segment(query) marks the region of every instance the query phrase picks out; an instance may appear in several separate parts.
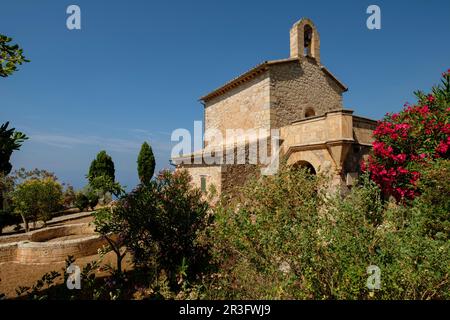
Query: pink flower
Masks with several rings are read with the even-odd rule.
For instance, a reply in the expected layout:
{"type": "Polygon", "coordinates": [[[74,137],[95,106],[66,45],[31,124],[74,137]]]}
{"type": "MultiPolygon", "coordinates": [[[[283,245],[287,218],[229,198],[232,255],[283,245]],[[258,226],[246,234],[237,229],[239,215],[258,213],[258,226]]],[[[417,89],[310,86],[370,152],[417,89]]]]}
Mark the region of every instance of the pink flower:
{"type": "Polygon", "coordinates": [[[398,173],[402,174],[406,174],[410,172],[406,169],[402,167],[398,167],[397,172],[398,170],[398,173]]]}
{"type": "Polygon", "coordinates": [[[361,161],[360,165],[361,171],[365,172],[367,169],[368,169],[366,164],[365,161],[361,161]]]}
{"type": "Polygon", "coordinates": [[[447,143],[445,141],[441,141],[438,146],[437,145],[436,152],[437,152],[441,154],[446,154],[446,151],[447,153],[449,147],[447,143]]]}
{"type": "Polygon", "coordinates": [[[424,105],[420,111],[421,114],[424,114],[429,112],[429,108],[426,104],[425,107],[424,105]]]}
{"type": "Polygon", "coordinates": [[[400,154],[396,156],[395,155],[395,160],[398,162],[402,163],[405,162],[406,158],[406,154],[400,154]]]}

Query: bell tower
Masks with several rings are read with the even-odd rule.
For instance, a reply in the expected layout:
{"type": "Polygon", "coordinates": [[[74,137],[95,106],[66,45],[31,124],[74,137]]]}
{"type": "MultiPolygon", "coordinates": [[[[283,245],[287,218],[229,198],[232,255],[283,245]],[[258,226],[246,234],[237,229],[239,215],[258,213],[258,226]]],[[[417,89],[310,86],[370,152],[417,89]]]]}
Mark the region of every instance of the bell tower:
{"type": "Polygon", "coordinates": [[[320,65],[320,38],[317,29],[314,24],[309,18],[303,18],[295,23],[292,27],[290,31],[290,57],[293,58],[305,59],[305,57],[309,57],[314,58],[320,65]]]}

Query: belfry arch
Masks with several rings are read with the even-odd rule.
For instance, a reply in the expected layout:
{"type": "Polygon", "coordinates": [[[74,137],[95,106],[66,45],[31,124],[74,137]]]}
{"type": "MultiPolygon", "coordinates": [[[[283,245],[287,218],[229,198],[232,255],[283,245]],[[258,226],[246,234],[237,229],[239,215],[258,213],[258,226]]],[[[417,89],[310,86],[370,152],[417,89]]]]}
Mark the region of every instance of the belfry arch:
{"type": "Polygon", "coordinates": [[[319,65],[320,63],[320,38],[317,29],[314,24],[309,18],[304,18],[299,21],[295,23],[292,27],[290,31],[290,57],[303,59],[306,57],[314,58],[319,65]]]}

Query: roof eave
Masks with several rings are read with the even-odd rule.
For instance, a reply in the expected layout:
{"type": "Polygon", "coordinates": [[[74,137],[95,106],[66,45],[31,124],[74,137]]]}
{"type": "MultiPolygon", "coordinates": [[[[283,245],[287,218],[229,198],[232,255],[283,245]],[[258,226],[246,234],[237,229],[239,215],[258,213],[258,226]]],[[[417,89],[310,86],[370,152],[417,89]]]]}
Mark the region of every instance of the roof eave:
{"type": "Polygon", "coordinates": [[[322,71],[323,71],[337,83],[343,90],[343,92],[344,92],[348,91],[348,87],[344,84],[331,73],[325,66],[321,65],[320,67],[322,71]]]}
{"type": "MultiPolygon", "coordinates": [[[[218,88],[203,96],[198,100],[204,104],[208,101],[227,92],[228,91],[246,82],[251,79],[252,79],[266,71],[267,71],[269,66],[272,65],[289,62],[297,61],[301,60],[297,57],[291,58],[275,60],[265,61],[226,83],[218,88]]],[[[320,69],[328,76],[338,84],[344,92],[348,91],[348,87],[344,84],[338,79],[324,66],[320,64],[320,69]]]]}
{"type": "Polygon", "coordinates": [[[248,81],[263,73],[267,70],[268,61],[264,61],[264,62],[254,67],[246,72],[231,80],[226,83],[218,88],[203,96],[198,100],[205,103],[209,100],[216,97],[221,95],[233,88],[238,86],[243,83],[248,81]]]}

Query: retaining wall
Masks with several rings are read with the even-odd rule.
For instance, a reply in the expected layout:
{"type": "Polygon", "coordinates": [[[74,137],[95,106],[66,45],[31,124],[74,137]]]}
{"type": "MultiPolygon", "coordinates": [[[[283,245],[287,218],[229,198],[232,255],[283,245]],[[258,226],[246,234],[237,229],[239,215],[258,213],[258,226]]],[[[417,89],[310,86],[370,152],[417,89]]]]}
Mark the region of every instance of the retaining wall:
{"type": "Polygon", "coordinates": [[[0,262],[38,263],[46,263],[63,262],[70,254],[76,258],[92,255],[97,253],[98,249],[107,243],[105,239],[99,234],[95,234],[94,227],[87,223],[76,224],[52,227],[38,230],[18,236],[8,236],[11,242],[7,243],[0,243],[0,262]],[[72,235],[85,235],[85,237],[75,239],[47,242],[48,240],[67,236],[72,235]],[[22,241],[13,241],[18,239],[22,241]]]}

